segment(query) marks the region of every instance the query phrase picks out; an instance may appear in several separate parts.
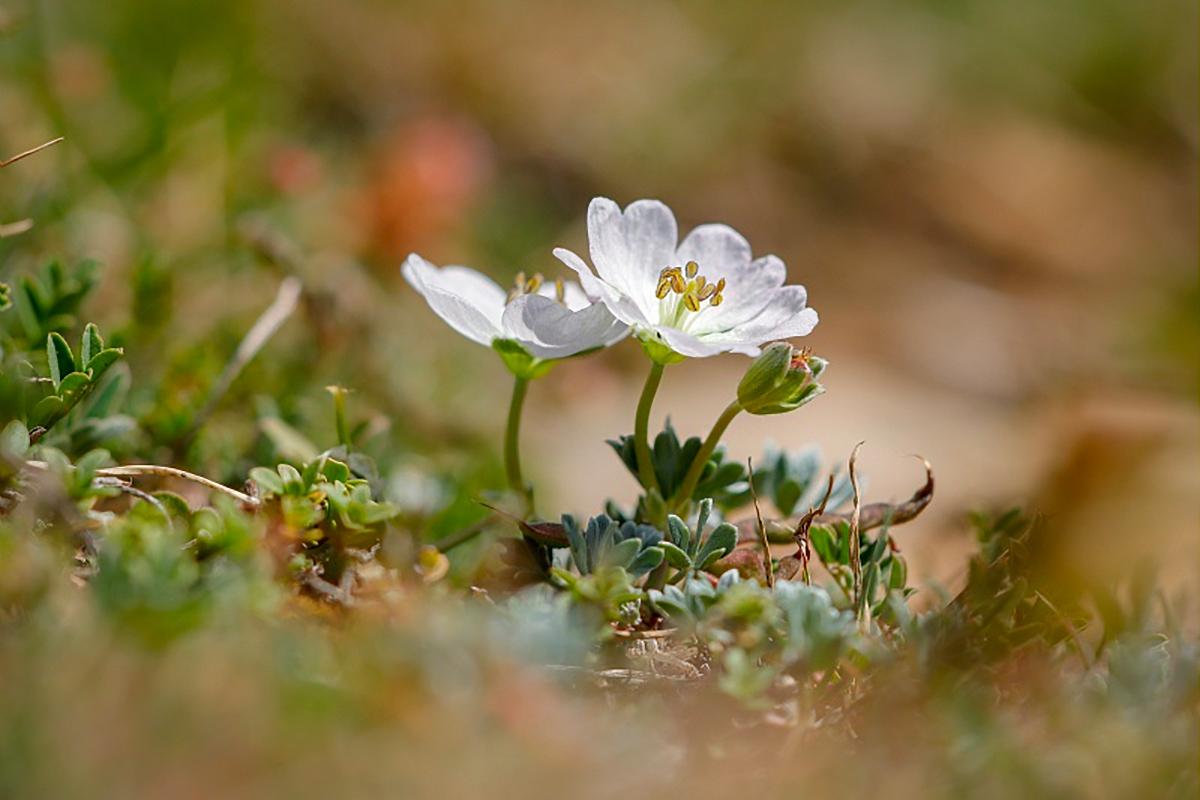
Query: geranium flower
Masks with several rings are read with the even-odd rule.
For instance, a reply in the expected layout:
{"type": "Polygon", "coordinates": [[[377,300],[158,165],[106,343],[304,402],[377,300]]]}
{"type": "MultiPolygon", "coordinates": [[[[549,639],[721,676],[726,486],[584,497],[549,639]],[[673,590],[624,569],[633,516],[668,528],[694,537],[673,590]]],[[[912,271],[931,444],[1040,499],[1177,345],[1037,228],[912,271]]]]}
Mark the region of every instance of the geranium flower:
{"type": "Polygon", "coordinates": [[[749,242],[727,224],[707,224],[696,227],[680,243],[674,215],[666,205],[656,200],[638,200],[622,211],[613,200],[597,197],[589,205],[587,222],[590,254],[595,274],[577,254],[559,247],[553,253],[579,276],[584,292],[603,301],[616,318],[632,327],[652,355],[664,347],[682,356],[705,357],[729,351],[757,356],[765,342],[807,335],[818,322],[817,312],[807,306],[806,289],[799,285],[784,286],[786,267],[774,254],[753,259],[749,242]]]}
{"type": "Polygon", "coordinates": [[[541,360],[560,359],[612,344],[628,335],[628,326],[613,317],[604,304],[591,301],[575,282],[545,282],[539,274],[529,278],[519,274],[514,288],[508,293],[490,278],[475,270],[461,266],[437,267],[416,254],[411,254],[402,266],[402,273],[411,286],[423,296],[433,311],[459,333],[485,346],[497,347],[497,343],[515,343],[530,356],[541,360]]]}

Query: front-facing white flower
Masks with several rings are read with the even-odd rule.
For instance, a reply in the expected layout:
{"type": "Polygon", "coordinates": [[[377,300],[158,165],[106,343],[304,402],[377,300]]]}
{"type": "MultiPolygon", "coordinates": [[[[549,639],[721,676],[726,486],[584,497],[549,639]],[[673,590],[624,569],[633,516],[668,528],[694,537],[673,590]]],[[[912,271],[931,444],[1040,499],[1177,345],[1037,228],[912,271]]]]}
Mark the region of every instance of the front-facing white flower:
{"type": "Polygon", "coordinates": [[[547,360],[564,358],[615,343],[628,334],[628,327],[612,315],[602,303],[592,302],[575,282],[546,283],[537,275],[527,279],[521,274],[513,291],[505,292],[495,281],[475,270],[460,266],[437,267],[416,254],[411,254],[402,266],[402,273],[411,286],[423,296],[433,311],[459,333],[485,346],[496,346],[498,342],[514,342],[535,359],[547,360]]]}
{"type": "Polygon", "coordinates": [[[786,267],[780,259],[770,254],[753,260],[750,245],[740,233],[725,224],[707,224],[696,227],[680,243],[675,216],[665,204],[655,200],[638,200],[623,210],[608,198],[595,198],[589,205],[587,223],[590,254],[595,274],[577,254],[559,247],[553,253],[579,275],[585,293],[600,298],[616,318],[632,327],[648,348],[664,346],[683,356],[703,357],[731,351],[756,356],[765,342],[807,335],[818,322],[817,312],[807,306],[806,289],[799,285],[784,286],[786,267]]]}

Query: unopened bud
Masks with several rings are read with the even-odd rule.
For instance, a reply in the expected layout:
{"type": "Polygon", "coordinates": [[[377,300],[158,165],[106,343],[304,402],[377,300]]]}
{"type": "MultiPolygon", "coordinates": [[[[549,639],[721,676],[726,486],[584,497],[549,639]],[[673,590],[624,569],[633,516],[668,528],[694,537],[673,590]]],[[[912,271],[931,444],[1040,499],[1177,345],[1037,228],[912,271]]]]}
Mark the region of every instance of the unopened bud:
{"type": "Polygon", "coordinates": [[[738,386],[738,400],[743,409],[751,414],[762,415],[785,413],[800,407],[825,391],[817,381],[827,366],[827,361],[782,341],[768,346],[749,368],[738,386]]]}

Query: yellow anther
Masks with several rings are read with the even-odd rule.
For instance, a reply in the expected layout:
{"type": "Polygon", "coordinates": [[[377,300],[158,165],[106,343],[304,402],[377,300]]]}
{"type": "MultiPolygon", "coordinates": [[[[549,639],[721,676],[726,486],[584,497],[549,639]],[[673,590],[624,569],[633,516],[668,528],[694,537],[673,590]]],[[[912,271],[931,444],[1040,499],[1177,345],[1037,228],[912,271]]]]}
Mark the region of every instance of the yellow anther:
{"type": "Polygon", "coordinates": [[[700,311],[704,302],[709,302],[713,306],[719,306],[723,301],[722,293],[726,283],[722,278],[715,284],[708,283],[707,278],[699,273],[699,264],[693,260],[688,262],[682,267],[665,267],[660,272],[655,294],[658,300],[664,300],[672,293],[681,296],[674,313],[676,320],[685,311],[695,313],[700,311]]]}
{"type": "Polygon", "coordinates": [[[525,294],[531,294],[537,292],[544,282],[544,277],[539,273],[535,273],[528,281],[525,286],[525,294]]]}
{"type": "Polygon", "coordinates": [[[523,290],[526,284],[526,275],[524,271],[519,271],[515,277],[514,282],[515,288],[519,291],[523,290]]]}
{"type": "Polygon", "coordinates": [[[558,302],[565,305],[565,286],[564,282],[561,278],[555,279],[555,297],[558,302]]]}

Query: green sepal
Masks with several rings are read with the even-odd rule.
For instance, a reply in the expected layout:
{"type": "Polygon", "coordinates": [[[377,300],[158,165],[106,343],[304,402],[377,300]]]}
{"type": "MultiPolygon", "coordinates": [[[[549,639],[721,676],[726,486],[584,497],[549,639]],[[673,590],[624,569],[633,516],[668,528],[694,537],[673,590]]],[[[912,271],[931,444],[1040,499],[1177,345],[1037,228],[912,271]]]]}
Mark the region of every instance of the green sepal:
{"type": "Polygon", "coordinates": [[[656,363],[664,366],[684,361],[686,357],[673,350],[654,333],[639,332],[637,337],[643,349],[649,358],[656,363]]]}
{"type": "Polygon", "coordinates": [[[543,376],[555,365],[556,361],[551,359],[540,359],[533,356],[515,340],[507,339],[497,339],[492,342],[492,348],[499,354],[507,369],[516,377],[525,380],[530,380],[543,376]]]}

